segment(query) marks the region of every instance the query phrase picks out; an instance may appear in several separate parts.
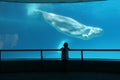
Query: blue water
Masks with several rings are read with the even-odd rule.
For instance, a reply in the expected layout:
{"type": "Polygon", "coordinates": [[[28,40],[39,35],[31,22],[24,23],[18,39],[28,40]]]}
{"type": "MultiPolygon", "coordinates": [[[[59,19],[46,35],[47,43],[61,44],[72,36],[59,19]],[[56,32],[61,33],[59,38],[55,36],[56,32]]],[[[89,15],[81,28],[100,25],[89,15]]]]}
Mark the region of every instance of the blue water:
{"type": "MultiPolygon", "coordinates": [[[[8,3],[0,2],[0,49],[57,49],[62,47],[64,42],[68,41],[70,49],[71,48],[82,49],[120,49],[120,43],[119,45],[120,37],[119,38],[120,33],[119,29],[120,21],[119,23],[120,17],[120,0],[110,0],[106,1],[98,2],[76,3],[58,4],[51,4],[53,3],[47,4],[38,4],[18,3],[8,3]],[[91,38],[93,39],[88,40],[84,40],[66,35],[61,32],[57,31],[57,30],[47,23],[41,18],[42,17],[37,15],[32,12],[35,8],[42,10],[65,16],[70,17],[76,20],[81,23],[86,25],[98,27],[103,29],[104,34],[103,32],[102,36],[91,38]]],[[[120,52],[102,52],[102,54],[99,52],[86,52],[85,54],[85,58],[94,58],[115,59],[120,59],[120,52]]],[[[40,55],[39,52],[21,53],[8,53],[2,52],[2,56],[1,54],[2,59],[6,59],[11,58],[9,59],[16,58],[39,58],[40,55]]],[[[44,55],[44,57],[55,58],[60,58],[60,52],[49,54],[47,51],[44,55]]],[[[79,53],[73,54],[71,51],[68,57],[73,58],[80,58],[79,53]]]]}

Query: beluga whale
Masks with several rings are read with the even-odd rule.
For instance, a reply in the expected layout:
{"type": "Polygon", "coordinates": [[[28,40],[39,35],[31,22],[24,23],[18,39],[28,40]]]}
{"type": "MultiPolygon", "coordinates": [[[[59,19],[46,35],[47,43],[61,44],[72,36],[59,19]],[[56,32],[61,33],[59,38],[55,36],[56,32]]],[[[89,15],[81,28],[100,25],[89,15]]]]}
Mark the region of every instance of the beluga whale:
{"type": "Polygon", "coordinates": [[[35,13],[38,13],[42,18],[43,16],[43,19],[58,31],[72,37],[79,38],[84,40],[88,40],[94,37],[100,36],[103,32],[103,29],[98,27],[88,26],[81,23],[70,17],[64,16],[49,12],[41,10],[34,10],[35,13]]]}

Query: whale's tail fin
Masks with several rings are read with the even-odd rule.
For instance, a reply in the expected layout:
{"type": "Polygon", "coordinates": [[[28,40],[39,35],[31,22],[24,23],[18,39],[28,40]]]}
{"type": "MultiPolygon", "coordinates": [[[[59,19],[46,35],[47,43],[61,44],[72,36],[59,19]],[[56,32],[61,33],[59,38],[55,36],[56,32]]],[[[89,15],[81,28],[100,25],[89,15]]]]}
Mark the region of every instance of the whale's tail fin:
{"type": "Polygon", "coordinates": [[[32,12],[39,13],[40,13],[44,12],[44,11],[36,9],[32,12]]]}
{"type": "Polygon", "coordinates": [[[42,15],[46,13],[46,12],[42,10],[36,9],[33,11],[35,14],[42,15]]]}

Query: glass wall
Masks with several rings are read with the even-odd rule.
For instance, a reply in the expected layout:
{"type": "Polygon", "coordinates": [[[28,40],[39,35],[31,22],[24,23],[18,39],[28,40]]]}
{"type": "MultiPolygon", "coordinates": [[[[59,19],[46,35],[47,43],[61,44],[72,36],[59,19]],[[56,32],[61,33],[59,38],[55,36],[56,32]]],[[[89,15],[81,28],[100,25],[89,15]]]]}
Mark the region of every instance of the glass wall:
{"type": "MultiPolygon", "coordinates": [[[[43,3],[38,4],[24,3],[14,3],[0,2],[0,49],[59,49],[63,46],[64,42],[68,42],[69,44],[69,48],[74,49],[120,49],[120,47],[119,43],[120,39],[119,35],[120,33],[119,29],[120,21],[119,23],[120,17],[120,1],[118,0],[107,0],[109,1],[92,2],[72,3],[51,3],[47,4],[43,3]]],[[[10,53],[6,53],[2,52],[2,56],[1,54],[2,59],[7,57],[18,58],[37,58],[40,54],[35,52],[35,54],[31,52],[29,53],[31,54],[25,53],[16,53],[18,54],[10,53]]],[[[120,58],[119,54],[117,54],[113,52],[114,53],[103,53],[99,55],[99,53],[93,53],[85,54],[86,59],[87,58],[98,58],[98,57],[106,59],[104,58],[116,59],[116,55],[118,60],[120,58]],[[109,55],[110,57],[107,56],[109,55]]],[[[47,54],[48,52],[43,56],[50,58],[54,57],[59,58],[60,58],[61,54],[59,54],[59,52],[51,54],[47,54]]],[[[75,53],[77,54],[72,54],[72,52],[70,52],[69,57],[72,58],[76,58],[80,57],[78,52],[75,53]]]]}

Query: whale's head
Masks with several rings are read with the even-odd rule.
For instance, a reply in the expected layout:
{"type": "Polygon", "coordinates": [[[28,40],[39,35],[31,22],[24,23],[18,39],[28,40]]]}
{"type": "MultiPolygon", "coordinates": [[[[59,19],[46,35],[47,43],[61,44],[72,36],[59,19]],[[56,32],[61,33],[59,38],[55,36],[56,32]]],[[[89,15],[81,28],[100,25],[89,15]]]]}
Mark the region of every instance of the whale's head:
{"type": "Polygon", "coordinates": [[[81,36],[77,37],[83,39],[83,40],[87,40],[91,39],[95,37],[98,37],[103,35],[103,29],[97,27],[87,26],[82,30],[82,32],[81,36]]]}
{"type": "Polygon", "coordinates": [[[102,36],[104,32],[102,28],[98,28],[94,27],[93,29],[95,36],[102,36]]]}

